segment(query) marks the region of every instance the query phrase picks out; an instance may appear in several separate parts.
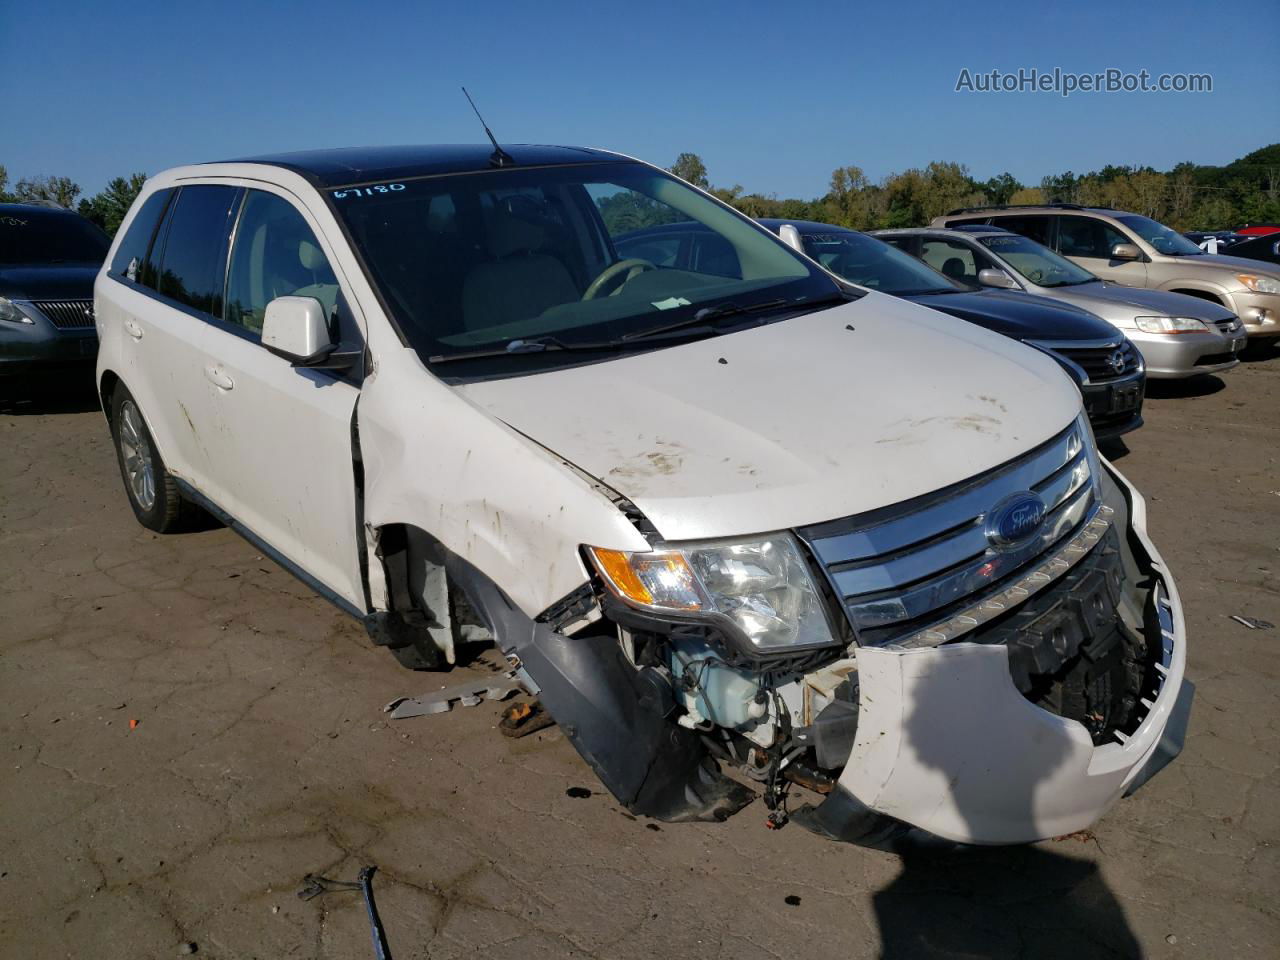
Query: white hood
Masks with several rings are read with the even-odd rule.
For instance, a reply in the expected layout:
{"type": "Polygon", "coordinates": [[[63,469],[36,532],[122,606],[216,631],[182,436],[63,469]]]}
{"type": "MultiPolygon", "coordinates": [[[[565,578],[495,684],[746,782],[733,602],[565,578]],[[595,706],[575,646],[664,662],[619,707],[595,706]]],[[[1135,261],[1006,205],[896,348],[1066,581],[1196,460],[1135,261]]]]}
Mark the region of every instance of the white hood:
{"type": "Polygon", "coordinates": [[[738,536],[828,520],[893,504],[969,478],[1015,457],[1062,430],[1081,411],[1078,390],[1056,363],[1044,354],[967,323],[899,299],[872,293],[853,303],[758,328],[609,361],[535,375],[461,386],[456,389],[473,403],[625,495],[641,509],[668,541],[738,536]]]}

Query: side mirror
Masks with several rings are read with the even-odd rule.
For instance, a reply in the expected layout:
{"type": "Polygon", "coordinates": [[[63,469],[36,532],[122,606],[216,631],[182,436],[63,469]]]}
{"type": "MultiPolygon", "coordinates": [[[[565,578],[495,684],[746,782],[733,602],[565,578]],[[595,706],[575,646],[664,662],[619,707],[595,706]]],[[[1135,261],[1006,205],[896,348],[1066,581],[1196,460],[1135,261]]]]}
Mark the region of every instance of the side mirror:
{"type": "Polygon", "coordinates": [[[795,250],[803,254],[805,252],[801,236],[797,228],[791,224],[782,224],[779,229],[779,236],[782,241],[795,250]]]}
{"type": "Polygon", "coordinates": [[[986,268],[979,271],[977,279],[980,286],[1004,289],[1019,289],[1018,284],[1004,270],[992,268],[986,268]]]}
{"type": "Polygon", "coordinates": [[[269,351],[290,361],[296,365],[306,366],[324,360],[335,348],[329,330],[324,308],[320,301],[312,297],[284,296],[273,299],[267,304],[260,341],[269,351]]]}
{"type": "Polygon", "coordinates": [[[1113,246],[1111,250],[1111,259],[1116,260],[1131,261],[1141,259],[1142,255],[1140,250],[1135,244],[1129,243],[1118,243],[1113,246]]]}

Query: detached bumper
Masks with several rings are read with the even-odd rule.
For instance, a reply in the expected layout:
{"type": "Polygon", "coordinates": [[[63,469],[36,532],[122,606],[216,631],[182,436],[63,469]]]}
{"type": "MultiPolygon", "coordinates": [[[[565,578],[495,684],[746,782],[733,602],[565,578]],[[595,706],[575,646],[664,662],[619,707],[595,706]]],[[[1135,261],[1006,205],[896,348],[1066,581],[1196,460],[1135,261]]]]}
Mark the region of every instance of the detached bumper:
{"type": "Polygon", "coordinates": [[[1025,843],[1073,832],[1092,825],[1121,797],[1146,781],[1180,751],[1193,689],[1185,680],[1185,622],[1176,587],[1145,531],[1145,507],[1138,493],[1112,469],[1112,475],[1129,500],[1132,527],[1130,543],[1139,565],[1153,574],[1158,584],[1152,594],[1160,624],[1162,652],[1157,689],[1144,692],[1145,718],[1129,737],[1096,747],[1082,725],[1034,706],[1018,692],[1011,679],[1005,646],[961,642],[930,649],[863,648],[857,655],[861,693],[856,740],[835,792],[816,811],[823,832],[848,839],[882,837],[885,830],[871,821],[888,817],[952,841],[979,844],[1025,843]],[[853,831],[833,820],[855,815],[862,821],[853,831]]]}
{"type": "Polygon", "coordinates": [[[1224,371],[1239,364],[1238,356],[1247,343],[1247,333],[1242,329],[1233,335],[1210,332],[1173,335],[1159,335],[1125,331],[1144,357],[1148,378],[1177,379],[1224,371]]]}

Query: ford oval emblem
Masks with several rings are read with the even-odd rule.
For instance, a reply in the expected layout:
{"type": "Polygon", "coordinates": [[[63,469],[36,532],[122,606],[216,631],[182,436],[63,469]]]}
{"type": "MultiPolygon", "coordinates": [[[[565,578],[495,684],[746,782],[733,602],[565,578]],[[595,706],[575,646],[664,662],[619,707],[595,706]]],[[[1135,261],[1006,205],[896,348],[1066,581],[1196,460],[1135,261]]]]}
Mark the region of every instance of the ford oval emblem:
{"type": "Polygon", "coordinates": [[[1028,491],[1013,494],[1000,502],[988,513],[985,532],[990,543],[997,547],[1007,547],[1021,544],[1039,531],[1046,513],[1045,503],[1035,494],[1028,491]]]}

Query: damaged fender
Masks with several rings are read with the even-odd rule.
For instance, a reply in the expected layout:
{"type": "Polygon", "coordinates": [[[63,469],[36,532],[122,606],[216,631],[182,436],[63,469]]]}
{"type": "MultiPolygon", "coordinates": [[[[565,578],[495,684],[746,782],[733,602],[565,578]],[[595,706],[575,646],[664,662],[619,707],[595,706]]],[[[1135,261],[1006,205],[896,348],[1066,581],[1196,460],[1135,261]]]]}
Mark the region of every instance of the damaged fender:
{"type": "MultiPolygon", "coordinates": [[[[589,581],[578,550],[584,542],[629,551],[648,549],[648,541],[600,486],[574,467],[474,405],[447,385],[423,373],[417,355],[406,349],[384,359],[381,374],[365,386],[359,409],[359,433],[364,472],[364,510],[371,557],[378,554],[378,530],[391,523],[422,529],[437,544],[449,582],[462,589],[505,655],[518,665],[522,677],[603,782],[630,811],[666,820],[723,818],[752,799],[751,791],[720,775],[697,735],[667,721],[643,674],[626,661],[614,635],[564,635],[534,618],[589,581]],[[389,364],[408,364],[419,369],[386,374],[389,364]]],[[[381,575],[369,577],[374,610],[387,610],[391,589],[381,575]]]]}
{"type": "MultiPolygon", "coordinates": [[[[592,543],[622,550],[646,550],[647,542],[598,487],[565,462],[475,406],[453,388],[427,374],[412,349],[385,352],[377,375],[364,385],[359,408],[359,436],[364,475],[364,522],[370,557],[377,553],[378,529],[393,523],[423,529],[448,552],[484,571],[530,618],[588,580],[578,551],[581,544],[592,543]]],[[[383,577],[370,574],[370,597],[374,610],[388,609],[388,589],[383,577]]]]}
{"type": "Polygon", "coordinates": [[[489,578],[458,558],[449,558],[448,576],[468,594],[502,650],[532,682],[540,701],[607,788],[631,812],[668,821],[725,819],[755,798],[751,790],[721,775],[698,735],[667,721],[657,682],[644,670],[637,671],[625,658],[614,635],[589,631],[571,637],[555,632],[548,624],[527,618],[489,578]]]}

